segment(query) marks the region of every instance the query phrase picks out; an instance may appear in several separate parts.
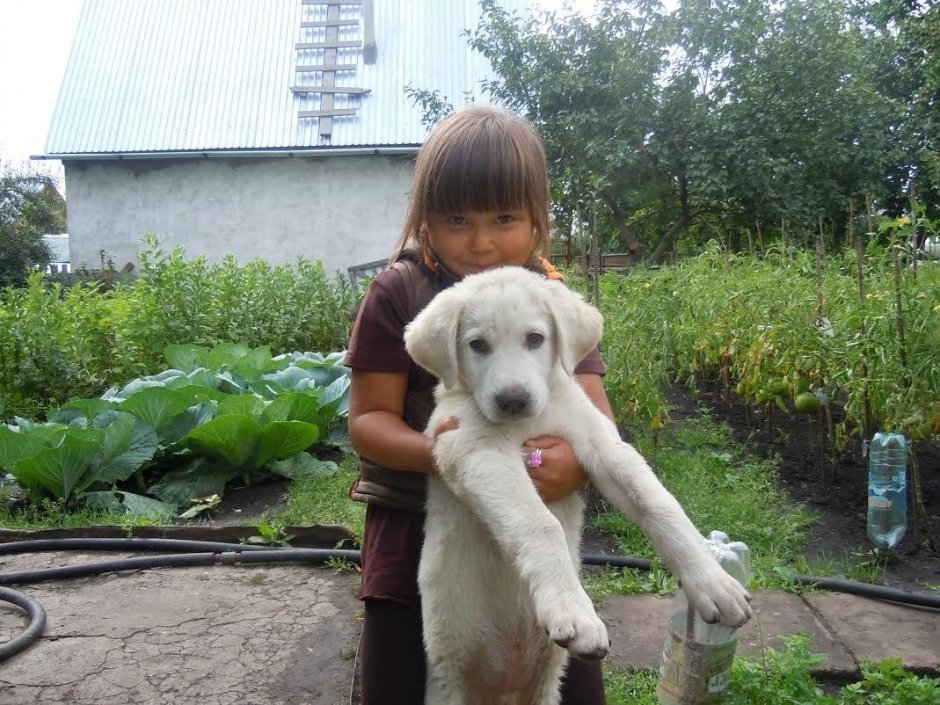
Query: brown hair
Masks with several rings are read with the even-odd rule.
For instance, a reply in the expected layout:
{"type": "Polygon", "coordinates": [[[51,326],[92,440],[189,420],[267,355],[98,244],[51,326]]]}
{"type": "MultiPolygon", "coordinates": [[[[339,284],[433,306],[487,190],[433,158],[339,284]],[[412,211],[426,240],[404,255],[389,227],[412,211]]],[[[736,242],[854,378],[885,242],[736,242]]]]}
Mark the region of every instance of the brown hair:
{"type": "Polygon", "coordinates": [[[440,121],[418,152],[408,209],[402,233],[392,256],[393,262],[407,246],[424,244],[423,225],[431,214],[455,213],[467,209],[477,210],[528,209],[533,223],[533,253],[543,253],[550,233],[550,192],[544,147],[534,127],[526,120],[500,108],[479,105],[465,108],[440,121]]]}

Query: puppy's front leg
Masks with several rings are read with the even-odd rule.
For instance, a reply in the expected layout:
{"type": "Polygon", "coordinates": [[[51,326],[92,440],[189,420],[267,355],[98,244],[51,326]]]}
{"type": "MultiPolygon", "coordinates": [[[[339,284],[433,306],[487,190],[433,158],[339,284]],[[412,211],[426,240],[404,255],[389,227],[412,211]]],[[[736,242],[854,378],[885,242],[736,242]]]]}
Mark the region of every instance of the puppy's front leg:
{"type": "Polygon", "coordinates": [[[537,619],[552,640],[584,658],[602,658],[610,645],[605,627],[597,616],[590,599],[581,586],[577,569],[572,562],[562,526],[540,499],[523,466],[517,450],[480,448],[480,443],[461,442],[462,447],[475,449],[455,456],[448,452],[451,446],[456,451],[456,437],[460,432],[456,431],[440,437],[435,451],[442,480],[485,526],[498,545],[501,552],[515,567],[530,590],[537,619]],[[449,457],[458,459],[452,463],[445,461],[449,457]]]}
{"type": "Polygon", "coordinates": [[[746,590],[721,568],[708,549],[704,539],[689,519],[673,495],[664,487],[640,454],[630,445],[620,440],[611,424],[601,417],[597,427],[607,429],[603,435],[589,439],[574,449],[598,490],[629,518],[637,524],[652,543],[657,553],[680,581],[690,601],[705,621],[722,623],[731,626],[739,626],[748,620],[751,614],[746,590]]]}

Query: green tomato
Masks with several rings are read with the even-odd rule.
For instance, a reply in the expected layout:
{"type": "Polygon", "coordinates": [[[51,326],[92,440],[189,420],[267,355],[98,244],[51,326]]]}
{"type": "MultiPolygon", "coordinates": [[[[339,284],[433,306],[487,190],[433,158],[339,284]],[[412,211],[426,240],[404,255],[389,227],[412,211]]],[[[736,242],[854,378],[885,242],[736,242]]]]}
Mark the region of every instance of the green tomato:
{"type": "Polygon", "coordinates": [[[796,395],[794,402],[796,410],[802,413],[811,413],[816,412],[819,408],[819,400],[815,394],[809,391],[805,391],[796,395]]]}

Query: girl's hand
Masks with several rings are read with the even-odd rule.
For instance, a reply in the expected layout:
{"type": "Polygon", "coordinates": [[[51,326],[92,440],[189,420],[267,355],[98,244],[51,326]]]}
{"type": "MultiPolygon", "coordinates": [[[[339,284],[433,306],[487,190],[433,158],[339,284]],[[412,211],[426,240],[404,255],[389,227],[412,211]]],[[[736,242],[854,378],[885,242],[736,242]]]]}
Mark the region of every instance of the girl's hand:
{"type": "Polygon", "coordinates": [[[570,445],[564,439],[552,436],[542,436],[525,441],[522,449],[525,459],[529,458],[530,454],[537,450],[541,450],[541,466],[532,468],[527,464],[527,470],[539,495],[545,503],[551,503],[562,499],[583,487],[588,479],[570,445]]]}
{"type": "MultiPolygon", "coordinates": [[[[428,451],[431,458],[434,458],[433,450],[439,436],[444,433],[455,430],[459,428],[459,420],[455,417],[447,417],[434,428],[433,437],[428,438],[428,451]]],[[[436,468],[434,473],[437,473],[436,468]]]]}

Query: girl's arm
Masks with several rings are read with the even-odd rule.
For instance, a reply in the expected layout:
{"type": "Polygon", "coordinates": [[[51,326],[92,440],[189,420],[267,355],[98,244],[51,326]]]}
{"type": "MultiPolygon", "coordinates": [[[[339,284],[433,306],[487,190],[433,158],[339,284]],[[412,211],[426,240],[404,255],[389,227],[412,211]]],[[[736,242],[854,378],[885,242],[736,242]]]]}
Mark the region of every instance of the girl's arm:
{"type": "Polygon", "coordinates": [[[353,369],[351,377],[348,424],[350,440],[357,453],[379,464],[391,469],[429,474],[434,471],[432,452],[432,440],[421,433],[410,428],[403,420],[404,403],[408,380],[408,373],[368,372],[353,369]]]}
{"type": "MultiPolygon", "coordinates": [[[[530,468],[528,472],[536,488],[544,502],[549,503],[560,500],[583,487],[587,482],[588,478],[567,441],[561,438],[550,436],[543,436],[528,440],[523,446],[523,451],[527,454],[538,448],[542,451],[542,466],[538,468],[530,468]]],[[[612,421],[613,415],[603,384],[603,378],[596,374],[577,374],[576,379],[594,405],[612,421]]]]}

